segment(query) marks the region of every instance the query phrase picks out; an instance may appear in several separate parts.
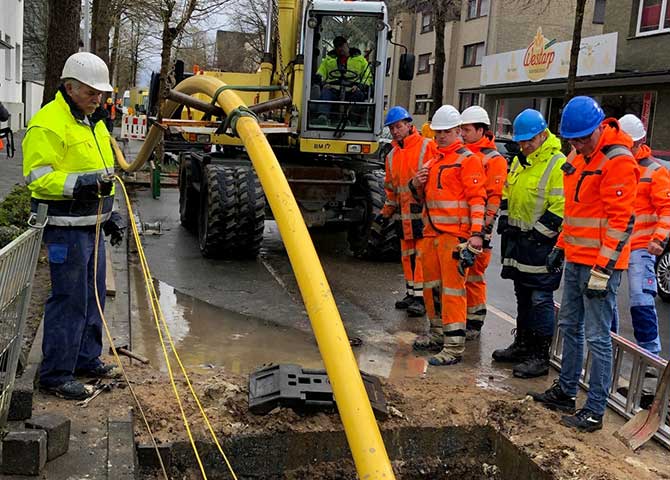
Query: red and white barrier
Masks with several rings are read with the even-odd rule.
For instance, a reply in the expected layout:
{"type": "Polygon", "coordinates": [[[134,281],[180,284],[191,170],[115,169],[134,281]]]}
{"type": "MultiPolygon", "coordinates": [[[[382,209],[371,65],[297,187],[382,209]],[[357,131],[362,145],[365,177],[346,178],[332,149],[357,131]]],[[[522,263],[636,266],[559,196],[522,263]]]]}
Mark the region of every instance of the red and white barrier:
{"type": "Polygon", "coordinates": [[[124,114],[122,118],[121,129],[121,138],[125,138],[137,140],[144,140],[147,133],[147,119],[146,115],[141,115],[137,116],[124,114]]]}

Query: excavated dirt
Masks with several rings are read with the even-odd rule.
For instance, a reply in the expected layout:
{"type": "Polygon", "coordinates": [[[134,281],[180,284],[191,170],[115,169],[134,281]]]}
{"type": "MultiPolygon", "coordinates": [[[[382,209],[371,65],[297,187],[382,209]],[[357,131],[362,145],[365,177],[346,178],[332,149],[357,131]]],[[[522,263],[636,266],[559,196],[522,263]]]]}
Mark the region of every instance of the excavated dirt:
{"type": "MultiPolygon", "coordinates": [[[[654,453],[661,459],[631,453],[606,430],[590,434],[579,433],[558,425],[560,415],[535,405],[529,397],[521,398],[502,392],[482,389],[468,384],[459,384],[458,379],[408,378],[383,385],[391,415],[378,423],[383,430],[405,427],[490,426],[501,432],[546,472],[559,479],[670,479],[670,463],[666,453],[654,453]]],[[[213,369],[211,375],[193,374],[191,379],[209,419],[220,439],[232,436],[289,432],[319,432],[342,431],[341,423],[336,412],[298,413],[289,409],[277,408],[265,416],[252,415],[248,410],[247,378],[213,369]]],[[[135,364],[131,366],[124,361],[128,367],[128,374],[147,414],[149,423],[159,443],[184,441],[188,438],[167,376],[148,367],[135,364]]],[[[399,478],[421,478],[420,471],[438,472],[440,459],[427,459],[394,463],[399,478]]],[[[336,472],[347,471],[341,461],[330,465],[321,463],[317,469],[307,468],[303,471],[293,471],[290,478],[340,478],[336,472]]],[[[182,402],[195,439],[211,442],[194,400],[189,399],[182,402]]],[[[132,402],[127,389],[117,389],[101,396],[96,402],[117,409],[132,402]]],[[[141,444],[149,444],[149,437],[137,412],[135,416],[136,440],[141,444]]],[[[187,396],[187,387],[183,379],[177,382],[177,388],[187,396]]],[[[180,478],[192,478],[190,473],[181,471],[180,478]]],[[[64,401],[63,408],[73,408],[64,401]]],[[[72,414],[82,410],[74,408],[72,414]]],[[[493,474],[484,478],[497,478],[493,474]]],[[[450,470],[449,476],[456,474],[450,470]]]]}

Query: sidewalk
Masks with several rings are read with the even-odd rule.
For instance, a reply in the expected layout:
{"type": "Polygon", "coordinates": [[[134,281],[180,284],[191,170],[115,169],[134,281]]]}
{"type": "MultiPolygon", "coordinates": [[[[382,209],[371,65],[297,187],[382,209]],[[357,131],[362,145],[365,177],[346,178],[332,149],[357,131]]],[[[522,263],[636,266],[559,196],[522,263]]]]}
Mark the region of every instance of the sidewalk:
{"type": "Polygon", "coordinates": [[[4,199],[11,191],[16,184],[23,184],[22,161],[22,151],[21,144],[26,130],[14,131],[14,139],[16,152],[13,158],[8,158],[6,148],[0,151],[0,201],[4,199]]]}

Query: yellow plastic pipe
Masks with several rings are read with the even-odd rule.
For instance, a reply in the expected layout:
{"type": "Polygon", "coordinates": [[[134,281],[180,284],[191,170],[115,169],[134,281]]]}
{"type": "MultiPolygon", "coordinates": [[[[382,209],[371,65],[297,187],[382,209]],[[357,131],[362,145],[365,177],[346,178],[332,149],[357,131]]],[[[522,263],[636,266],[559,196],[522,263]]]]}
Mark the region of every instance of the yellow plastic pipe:
{"type": "MultiPolygon", "coordinates": [[[[240,117],[236,125],[237,132],[245,146],[261,183],[279,229],[295,274],[329,379],[331,383],[340,415],[359,478],[367,480],[380,479],[395,479],[394,474],[344,327],[333,296],[299,208],[277,159],[266,138],[256,120],[250,117],[240,117]]],[[[226,84],[215,78],[197,75],[184,80],[174,89],[186,94],[203,93],[213,98],[217,89],[226,84]]],[[[137,158],[130,166],[134,170],[139,169],[141,160],[147,158],[159,139],[160,130],[153,125],[137,158]]],[[[227,114],[245,104],[233,90],[224,90],[218,94],[217,103],[227,114]]],[[[161,111],[163,118],[169,118],[178,106],[176,102],[166,101],[161,111]]]]}

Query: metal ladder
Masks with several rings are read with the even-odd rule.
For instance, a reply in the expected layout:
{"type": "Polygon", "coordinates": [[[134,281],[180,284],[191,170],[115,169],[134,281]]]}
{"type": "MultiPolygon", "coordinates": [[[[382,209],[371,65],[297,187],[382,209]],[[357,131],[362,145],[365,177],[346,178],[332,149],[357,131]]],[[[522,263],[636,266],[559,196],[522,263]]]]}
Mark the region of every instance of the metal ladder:
{"type": "MultiPolygon", "coordinates": [[[[614,333],[611,332],[613,352],[613,376],[609,394],[608,403],[609,407],[628,420],[641,410],[640,406],[647,367],[651,367],[657,370],[659,378],[668,362],[661,358],[648,352],[630,341],[614,333]],[[627,387],[628,391],[625,396],[618,392],[621,387],[627,387]],[[629,364],[631,367],[630,372],[626,372],[629,364]],[[624,362],[627,358],[631,362],[624,362]]],[[[665,447],[670,449],[670,423],[668,403],[670,399],[670,388],[667,388],[664,394],[661,416],[663,420],[661,426],[653,437],[665,447]]],[[[560,372],[562,355],[563,339],[556,320],[554,339],[551,347],[550,364],[560,372]]],[[[580,376],[580,386],[587,391],[588,387],[591,363],[591,352],[587,349],[582,370],[580,376]]]]}

